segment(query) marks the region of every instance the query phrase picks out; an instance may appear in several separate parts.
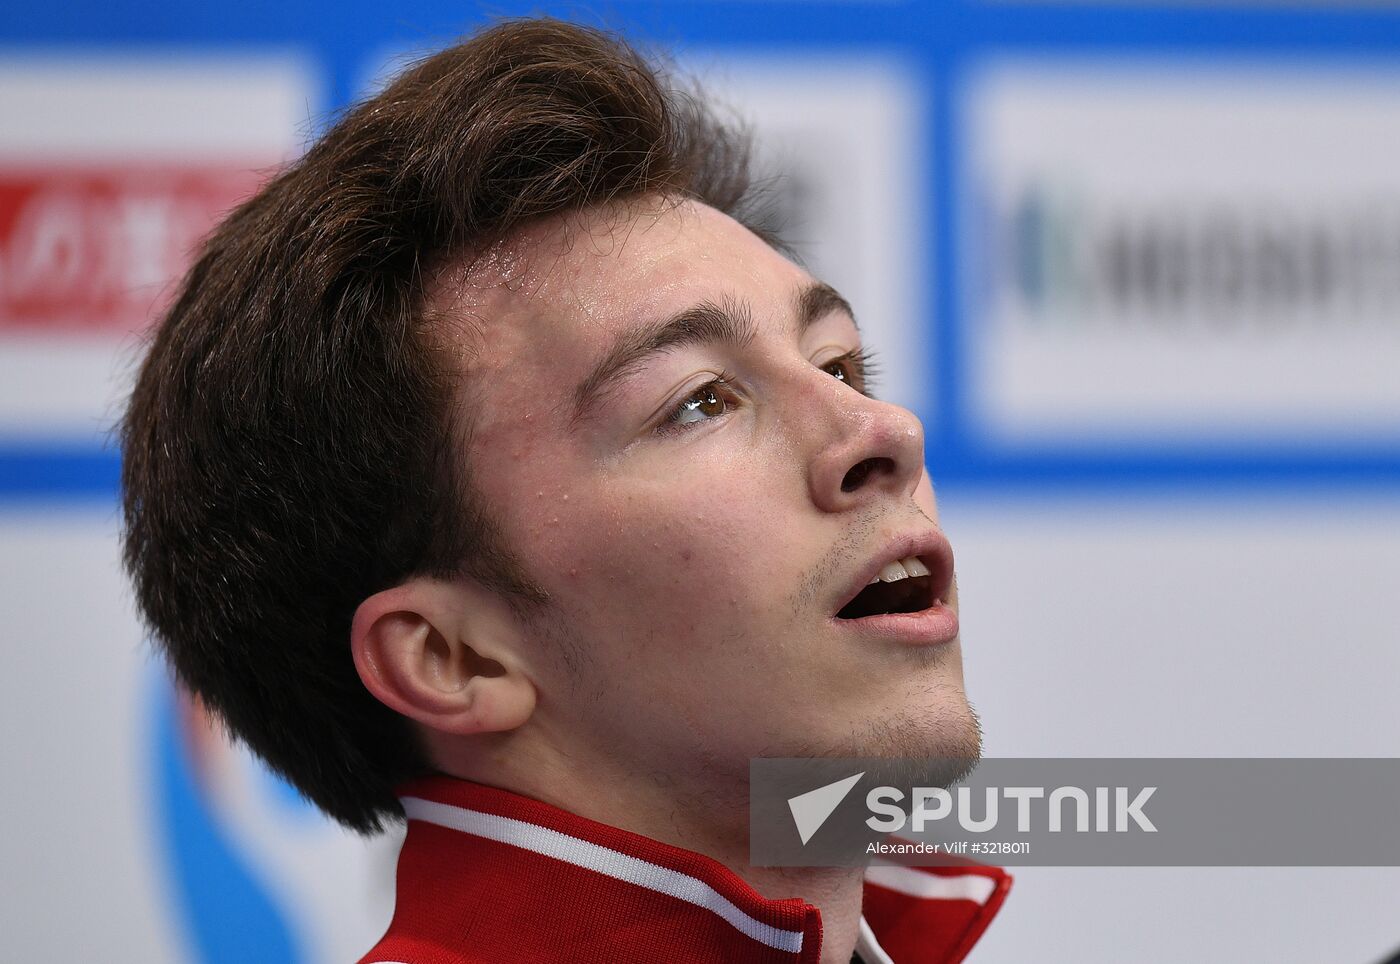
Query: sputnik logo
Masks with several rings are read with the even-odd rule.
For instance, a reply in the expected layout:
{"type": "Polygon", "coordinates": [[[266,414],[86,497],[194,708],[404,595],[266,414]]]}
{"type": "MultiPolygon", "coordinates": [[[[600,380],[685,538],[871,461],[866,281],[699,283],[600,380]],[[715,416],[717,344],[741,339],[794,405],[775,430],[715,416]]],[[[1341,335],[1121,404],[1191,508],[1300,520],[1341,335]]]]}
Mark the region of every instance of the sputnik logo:
{"type": "Polygon", "coordinates": [[[820,828],[864,775],[864,771],[788,799],[788,804],[801,840],[804,846],[820,828]]]}

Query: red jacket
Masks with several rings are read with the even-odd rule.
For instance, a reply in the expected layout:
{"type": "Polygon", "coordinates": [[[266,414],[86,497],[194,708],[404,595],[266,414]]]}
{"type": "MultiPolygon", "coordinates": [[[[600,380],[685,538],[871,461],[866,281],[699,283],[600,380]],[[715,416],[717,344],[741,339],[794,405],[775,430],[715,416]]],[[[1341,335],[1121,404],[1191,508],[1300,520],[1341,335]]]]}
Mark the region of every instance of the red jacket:
{"type": "MultiPolygon", "coordinates": [[[[398,861],[397,906],[388,931],[360,964],[513,964],[517,962],[608,962],[811,964],[819,961],[822,930],[819,909],[799,899],[768,900],[714,859],[568,813],[552,806],[502,790],[445,778],[430,778],[401,789],[409,830],[398,861]]],[[[867,964],[953,964],[963,959],[1001,906],[1012,880],[1004,871],[994,867],[921,868],[877,864],[866,875],[859,956],[867,964]]]]}

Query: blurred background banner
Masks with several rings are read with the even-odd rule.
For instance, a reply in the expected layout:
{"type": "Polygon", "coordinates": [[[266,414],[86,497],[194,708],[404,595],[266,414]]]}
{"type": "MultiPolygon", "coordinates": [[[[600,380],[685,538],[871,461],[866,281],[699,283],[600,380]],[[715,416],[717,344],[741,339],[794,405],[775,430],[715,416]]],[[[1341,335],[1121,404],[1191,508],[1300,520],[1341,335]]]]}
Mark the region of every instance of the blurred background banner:
{"type": "Polygon", "coordinates": [[[189,263],[190,252],[221,213],[252,191],[267,172],[297,155],[307,128],[312,69],[287,56],[229,48],[205,51],[135,50],[111,43],[82,50],[37,44],[22,46],[15,35],[0,56],[0,295],[0,445],[96,445],[117,416],[126,371],[113,361],[134,361],[139,334],[189,263]]]}
{"type": "Polygon", "coordinates": [[[1400,180],[1393,160],[1400,148],[1400,70],[1370,64],[1280,63],[1236,56],[1187,56],[1012,58],[982,67],[967,90],[964,159],[969,292],[965,319],[969,430],[984,446],[1018,450],[1150,449],[1164,454],[1306,452],[1323,459],[1341,452],[1400,452],[1400,180]]]}
{"type": "MultiPolygon", "coordinates": [[[[392,909],[393,836],[366,842],[327,824],[176,692],[149,651],[118,565],[114,426],[149,324],[216,219],[397,68],[500,14],[549,12],[613,28],[662,51],[757,129],[762,164],[804,263],[849,296],[883,372],[876,392],[919,412],[927,428],[927,457],[959,563],[968,685],[993,756],[1400,757],[1400,610],[1400,4],[1328,2],[799,2],[795,0],[616,0],[603,4],[35,2],[0,5],[0,607],[7,633],[0,754],[0,933],[15,960],[330,962],[353,959],[379,936],[392,909]]],[[[972,961],[1380,961],[1400,947],[1400,868],[1020,868],[1017,889],[972,961]]]]}

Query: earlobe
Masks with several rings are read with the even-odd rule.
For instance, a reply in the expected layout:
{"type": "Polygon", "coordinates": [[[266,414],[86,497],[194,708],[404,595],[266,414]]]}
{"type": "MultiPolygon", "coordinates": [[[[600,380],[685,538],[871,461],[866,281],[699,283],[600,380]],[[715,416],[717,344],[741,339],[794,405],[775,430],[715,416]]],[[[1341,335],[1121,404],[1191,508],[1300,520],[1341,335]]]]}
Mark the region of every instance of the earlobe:
{"type": "Polygon", "coordinates": [[[470,593],[455,585],[427,579],[415,579],[366,599],[356,611],[351,630],[351,648],[359,677],[374,696],[389,707],[431,729],[447,734],[464,735],[507,731],[521,726],[533,712],[536,700],[535,686],[514,659],[507,630],[482,599],[475,608],[470,593]]]}

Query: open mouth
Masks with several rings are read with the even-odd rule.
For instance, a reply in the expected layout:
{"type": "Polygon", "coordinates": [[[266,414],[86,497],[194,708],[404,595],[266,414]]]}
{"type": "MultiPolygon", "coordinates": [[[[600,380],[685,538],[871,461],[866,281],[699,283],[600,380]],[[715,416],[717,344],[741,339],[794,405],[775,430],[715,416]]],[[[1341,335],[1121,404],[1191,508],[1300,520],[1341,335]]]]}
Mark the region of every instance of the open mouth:
{"type": "Polygon", "coordinates": [[[837,617],[843,619],[858,619],[868,616],[918,612],[928,609],[938,603],[933,578],[928,567],[918,557],[910,557],[887,564],[877,577],[839,611],[837,617]]]}

